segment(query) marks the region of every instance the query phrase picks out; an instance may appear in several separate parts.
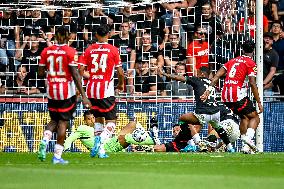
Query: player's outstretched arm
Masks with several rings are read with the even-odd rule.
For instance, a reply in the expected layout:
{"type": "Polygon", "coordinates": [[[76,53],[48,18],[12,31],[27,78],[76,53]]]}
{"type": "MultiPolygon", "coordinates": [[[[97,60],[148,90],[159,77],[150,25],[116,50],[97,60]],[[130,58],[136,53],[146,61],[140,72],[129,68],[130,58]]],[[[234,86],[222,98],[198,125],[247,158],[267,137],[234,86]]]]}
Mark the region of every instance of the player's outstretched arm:
{"type": "Polygon", "coordinates": [[[81,77],[78,72],[77,67],[73,66],[70,66],[70,70],[75,83],[77,88],[82,96],[82,101],[84,105],[88,108],[90,108],[92,106],[91,103],[86,96],[84,89],[83,89],[81,81],[81,77]]]}
{"type": "Polygon", "coordinates": [[[262,113],[263,111],[263,106],[262,106],[258,91],[258,89],[256,83],[256,78],[253,76],[249,76],[249,81],[251,88],[253,94],[258,104],[259,111],[258,112],[258,113],[262,113]]]}
{"type": "Polygon", "coordinates": [[[176,75],[168,74],[164,72],[163,72],[161,68],[158,69],[158,73],[160,76],[164,76],[170,79],[176,80],[179,81],[186,82],[186,78],[183,76],[176,75]]]}
{"type": "Polygon", "coordinates": [[[208,98],[208,97],[213,90],[214,90],[214,86],[216,85],[220,78],[221,77],[225,75],[226,73],[226,69],[223,67],[219,69],[216,74],[213,78],[209,86],[203,94],[203,95],[200,96],[200,98],[204,103],[208,98]]]}

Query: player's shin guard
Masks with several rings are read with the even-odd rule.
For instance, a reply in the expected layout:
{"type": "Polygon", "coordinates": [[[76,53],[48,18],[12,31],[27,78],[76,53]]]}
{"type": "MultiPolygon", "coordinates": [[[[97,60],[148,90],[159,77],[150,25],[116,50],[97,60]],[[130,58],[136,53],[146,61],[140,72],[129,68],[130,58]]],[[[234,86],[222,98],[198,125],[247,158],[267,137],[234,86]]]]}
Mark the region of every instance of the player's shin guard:
{"type": "Polygon", "coordinates": [[[114,133],[115,129],[115,123],[111,122],[107,123],[104,129],[103,130],[103,131],[100,136],[101,138],[101,143],[104,143],[105,140],[109,138],[111,138],[114,133]]]}
{"type": "Polygon", "coordinates": [[[108,122],[105,127],[103,131],[100,136],[101,138],[101,144],[99,150],[99,156],[105,154],[104,143],[107,139],[111,138],[114,133],[115,129],[115,125],[116,127],[115,123],[111,122],[108,122]]]}

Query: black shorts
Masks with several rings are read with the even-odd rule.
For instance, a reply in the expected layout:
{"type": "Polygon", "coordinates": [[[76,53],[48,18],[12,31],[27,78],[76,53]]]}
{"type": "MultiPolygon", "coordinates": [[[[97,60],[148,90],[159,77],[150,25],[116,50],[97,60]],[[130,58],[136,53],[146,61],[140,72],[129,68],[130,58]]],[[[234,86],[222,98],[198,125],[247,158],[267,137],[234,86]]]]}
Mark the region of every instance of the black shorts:
{"type": "Polygon", "coordinates": [[[254,105],[251,100],[247,97],[246,97],[241,100],[236,102],[225,102],[225,105],[228,107],[236,114],[241,118],[244,118],[244,115],[250,114],[251,113],[255,111],[256,111],[256,109],[254,105]]]}
{"type": "Polygon", "coordinates": [[[185,148],[187,146],[187,142],[170,142],[165,144],[166,148],[166,152],[180,152],[180,150],[185,148]]]}
{"type": "Polygon", "coordinates": [[[75,117],[76,103],[77,101],[76,96],[73,96],[73,97],[63,100],[58,100],[48,99],[48,107],[50,116],[52,120],[56,121],[63,120],[68,121],[74,118],[75,117]]]}
{"type": "Polygon", "coordinates": [[[91,112],[96,118],[99,117],[103,117],[107,120],[114,120],[117,118],[116,113],[117,112],[116,107],[115,97],[113,96],[110,97],[102,99],[97,99],[91,98],[89,99],[92,105],[91,112]]]}

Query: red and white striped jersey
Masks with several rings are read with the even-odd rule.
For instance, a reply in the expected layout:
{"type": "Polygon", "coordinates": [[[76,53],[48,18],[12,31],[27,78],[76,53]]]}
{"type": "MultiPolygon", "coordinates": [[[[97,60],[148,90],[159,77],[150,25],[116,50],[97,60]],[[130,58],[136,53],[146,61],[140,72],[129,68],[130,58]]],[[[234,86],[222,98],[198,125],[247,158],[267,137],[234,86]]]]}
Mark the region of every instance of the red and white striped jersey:
{"type": "Polygon", "coordinates": [[[65,44],[63,45],[56,44],[46,48],[42,51],[39,66],[45,66],[47,69],[47,98],[55,100],[62,100],[70,98],[76,94],[76,89],[74,81],[69,66],[73,66],[77,67],[78,56],[75,49],[65,44]]]}
{"type": "Polygon", "coordinates": [[[223,102],[235,102],[240,100],[247,96],[248,92],[248,85],[247,78],[248,76],[252,76],[256,77],[256,73],[257,69],[256,64],[250,57],[246,56],[239,56],[227,62],[223,67],[227,70],[227,74],[225,80],[224,86],[222,92],[222,98],[223,102]]]}
{"type": "Polygon", "coordinates": [[[101,99],[109,97],[114,95],[114,75],[115,67],[120,67],[121,65],[120,56],[117,48],[112,45],[105,43],[95,43],[87,48],[84,54],[80,57],[79,62],[80,63],[87,67],[87,71],[89,71],[90,75],[87,85],[86,91],[88,98],[101,99]]]}

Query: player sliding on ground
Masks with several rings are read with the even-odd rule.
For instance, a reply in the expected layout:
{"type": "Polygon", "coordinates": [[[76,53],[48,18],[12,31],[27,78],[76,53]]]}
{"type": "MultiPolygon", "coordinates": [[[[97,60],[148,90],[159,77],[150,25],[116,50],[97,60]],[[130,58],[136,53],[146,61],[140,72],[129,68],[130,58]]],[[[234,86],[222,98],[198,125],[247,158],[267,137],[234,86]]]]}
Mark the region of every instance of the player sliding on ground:
{"type": "MultiPolygon", "coordinates": [[[[223,104],[222,103],[218,103],[218,105],[220,108],[220,126],[225,129],[228,136],[230,142],[233,143],[238,139],[240,135],[239,124],[239,120],[237,116],[238,115],[233,114],[233,112],[227,107],[223,104]]],[[[187,146],[182,150],[184,151],[196,151],[197,147],[191,142],[189,142],[187,146]]],[[[215,130],[211,127],[209,128],[208,129],[208,135],[215,135],[218,139],[219,137],[215,130]]],[[[201,127],[202,126],[195,125],[195,128],[196,126],[197,130],[201,130],[197,127],[201,127]]],[[[221,143],[223,144],[223,142],[221,142],[219,148],[221,145],[221,143]]]]}
{"type": "MultiPolygon", "coordinates": [[[[220,137],[226,145],[228,152],[235,152],[233,147],[228,138],[226,131],[220,125],[220,109],[215,98],[215,89],[210,95],[208,100],[203,102],[200,97],[206,90],[211,82],[208,78],[210,72],[207,67],[201,67],[198,73],[198,77],[192,76],[192,77],[173,75],[168,74],[164,73],[159,68],[159,74],[166,76],[168,78],[173,79],[179,81],[185,82],[193,87],[194,92],[195,96],[196,106],[194,113],[187,113],[181,116],[180,119],[181,124],[185,123],[195,125],[204,125],[209,123],[216,131],[220,137]]],[[[199,145],[201,140],[198,133],[193,137],[195,144],[199,145]]]]}
{"type": "Polygon", "coordinates": [[[225,82],[224,86],[222,90],[222,100],[228,107],[232,109],[234,113],[238,115],[241,119],[240,129],[241,131],[241,140],[247,145],[243,145],[242,150],[245,153],[249,153],[248,145],[254,152],[258,151],[253,141],[254,134],[257,127],[260,121],[258,113],[262,113],[263,109],[259,95],[258,90],[256,83],[256,63],[252,60],[255,44],[250,41],[245,41],[242,46],[244,55],[240,56],[229,61],[221,68],[218,71],[212,80],[212,81],[205,92],[200,98],[204,102],[210,101],[210,97],[212,93],[212,90],[217,83],[221,77],[226,75],[225,82]],[[257,112],[254,105],[247,95],[248,94],[247,87],[248,89],[247,77],[253,94],[258,104],[259,112],[257,112]]]}
{"type": "MultiPolygon", "coordinates": [[[[158,142],[156,135],[158,134],[154,131],[147,132],[140,124],[133,121],[131,121],[119,132],[117,137],[110,138],[105,140],[103,147],[106,152],[118,152],[126,148],[131,144],[140,145],[154,145],[158,142]],[[150,137],[149,132],[151,135],[150,137]]],[[[82,143],[87,149],[91,150],[95,146],[95,142],[94,138],[95,138],[94,130],[95,116],[89,111],[84,112],[84,120],[87,125],[80,125],[75,132],[71,133],[71,135],[65,140],[64,147],[65,150],[70,149],[71,145],[75,140],[80,139],[82,143]]],[[[106,158],[109,156],[101,156],[98,154],[98,158],[106,158]]]]}

